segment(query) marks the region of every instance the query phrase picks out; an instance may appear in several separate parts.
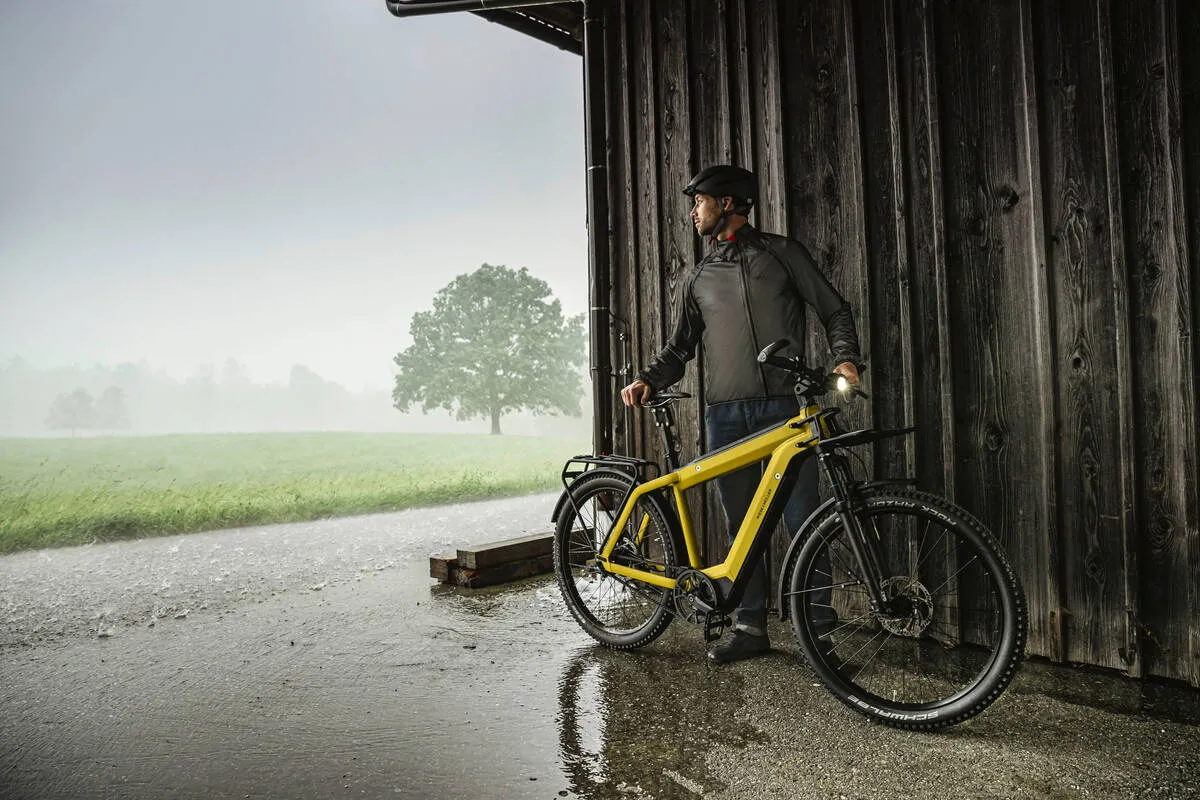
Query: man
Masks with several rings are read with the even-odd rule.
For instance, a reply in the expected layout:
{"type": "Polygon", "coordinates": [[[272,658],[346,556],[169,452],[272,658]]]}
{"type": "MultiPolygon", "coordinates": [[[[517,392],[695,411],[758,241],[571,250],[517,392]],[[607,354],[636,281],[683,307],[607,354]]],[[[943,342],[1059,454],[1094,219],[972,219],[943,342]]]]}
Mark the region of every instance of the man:
{"type": "MultiPolygon", "coordinates": [[[[720,164],[700,171],[683,191],[695,200],[690,216],[699,235],[708,237],[709,250],[689,275],[683,287],[679,317],[665,347],[621,394],[626,406],[643,405],[654,393],[680,380],[699,343],[704,345],[707,448],[713,450],[796,415],[799,409],[788,373],[758,364],[756,355],[769,343],[786,337],[800,350],[805,339],[805,304],[813,308],[823,323],[838,372],[853,384],[858,383],[859,343],[850,307],[820,272],[808,250],[798,241],[756,230],[747,220],[758,194],[756,178],[749,170],[720,164]]],[[[723,664],[770,651],[766,624],[768,585],[764,562],[756,564],[739,608],[732,638],[709,651],[710,660],[723,664]]],[[[759,482],[760,471],[750,468],[716,479],[732,538],[744,516],[759,482]]],[[[789,530],[794,534],[818,503],[817,460],[806,459],[783,515],[789,530]]]]}

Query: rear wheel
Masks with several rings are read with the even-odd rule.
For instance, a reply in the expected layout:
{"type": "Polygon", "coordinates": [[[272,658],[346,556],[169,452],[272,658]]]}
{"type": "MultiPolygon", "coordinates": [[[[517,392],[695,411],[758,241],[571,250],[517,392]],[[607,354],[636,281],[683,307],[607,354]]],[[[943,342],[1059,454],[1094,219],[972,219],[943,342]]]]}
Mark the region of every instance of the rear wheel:
{"type": "MultiPolygon", "coordinates": [[[[572,501],[564,504],[556,524],[554,547],[554,563],[557,580],[568,608],[584,630],[602,644],[622,650],[644,646],[660,636],[672,620],[668,608],[671,591],[611,574],[597,563],[597,555],[606,542],[618,515],[618,505],[629,491],[630,479],[615,473],[598,472],[578,478],[569,489],[572,501]]],[[[611,560],[632,567],[670,575],[679,564],[681,548],[664,510],[655,500],[643,498],[634,506],[611,560]]]]}
{"type": "Polygon", "coordinates": [[[1011,568],[992,536],[970,514],[940,498],[913,490],[885,489],[865,494],[856,515],[880,563],[883,590],[892,599],[887,608],[872,610],[862,569],[838,515],[832,512],[819,520],[791,565],[785,596],[799,643],[817,675],[838,699],[877,722],[904,728],[933,729],[955,724],[978,714],[998,697],[1012,679],[1023,653],[1027,623],[1025,600],[1011,568]]]}

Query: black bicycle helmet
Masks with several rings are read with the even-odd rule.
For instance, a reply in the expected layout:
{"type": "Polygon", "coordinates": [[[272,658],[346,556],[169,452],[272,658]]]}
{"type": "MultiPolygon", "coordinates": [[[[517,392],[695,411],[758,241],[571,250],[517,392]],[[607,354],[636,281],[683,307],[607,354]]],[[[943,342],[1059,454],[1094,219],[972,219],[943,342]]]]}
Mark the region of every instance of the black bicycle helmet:
{"type": "Polygon", "coordinates": [[[728,165],[714,165],[706,168],[693,177],[683,192],[690,197],[698,193],[707,194],[717,198],[728,196],[735,198],[735,206],[749,208],[753,206],[758,194],[756,176],[751,172],[739,167],[728,165]]]}

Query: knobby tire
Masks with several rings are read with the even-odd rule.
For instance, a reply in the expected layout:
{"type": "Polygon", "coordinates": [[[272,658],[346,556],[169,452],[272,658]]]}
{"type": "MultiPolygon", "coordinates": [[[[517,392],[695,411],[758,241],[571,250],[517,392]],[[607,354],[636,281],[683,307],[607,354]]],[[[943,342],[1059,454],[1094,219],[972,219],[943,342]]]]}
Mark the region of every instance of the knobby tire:
{"type": "MultiPolygon", "coordinates": [[[[616,505],[624,498],[632,482],[620,473],[597,471],[580,476],[569,488],[572,502],[565,503],[557,521],[554,539],[554,569],[562,596],[573,617],[587,633],[603,645],[616,649],[633,649],[647,645],[663,633],[673,618],[668,590],[607,573],[593,561],[607,539],[619,510],[616,505]]],[[[612,558],[633,567],[653,568],[667,575],[680,564],[681,543],[668,511],[654,497],[638,500],[612,558]]]]}
{"type": "Polygon", "coordinates": [[[911,489],[887,487],[864,491],[856,512],[868,537],[874,538],[886,586],[901,599],[882,613],[870,608],[861,566],[855,561],[843,523],[833,510],[814,523],[806,541],[786,566],[785,599],[802,652],[827,689],[850,708],[883,725],[929,731],[969,720],[993,703],[1012,680],[1023,655],[1028,621],[1025,600],[1015,573],[992,535],[966,511],[941,498],[911,489]]]}

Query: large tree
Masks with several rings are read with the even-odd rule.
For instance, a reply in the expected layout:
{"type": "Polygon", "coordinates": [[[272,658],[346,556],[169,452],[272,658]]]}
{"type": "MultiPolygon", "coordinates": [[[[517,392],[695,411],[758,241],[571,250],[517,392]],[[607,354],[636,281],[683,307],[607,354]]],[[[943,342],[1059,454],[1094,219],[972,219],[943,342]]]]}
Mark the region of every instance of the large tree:
{"type": "Polygon", "coordinates": [[[93,426],[94,402],[92,395],[85,389],[81,387],[70,393],[61,393],[55,398],[45,422],[50,429],[70,429],[72,437],[79,428],[89,428],[93,426]]]}
{"type": "Polygon", "coordinates": [[[500,419],[504,414],[523,409],[539,413],[561,413],[578,417],[582,393],[580,368],[586,359],[583,315],[565,318],[547,283],[530,275],[528,271],[484,264],[473,273],[460,275],[436,294],[432,310],[415,313],[409,329],[414,343],[393,359],[399,369],[392,394],[395,407],[403,411],[418,403],[425,412],[439,407],[454,412],[458,419],[491,418],[491,434],[500,434],[500,419]]]}

